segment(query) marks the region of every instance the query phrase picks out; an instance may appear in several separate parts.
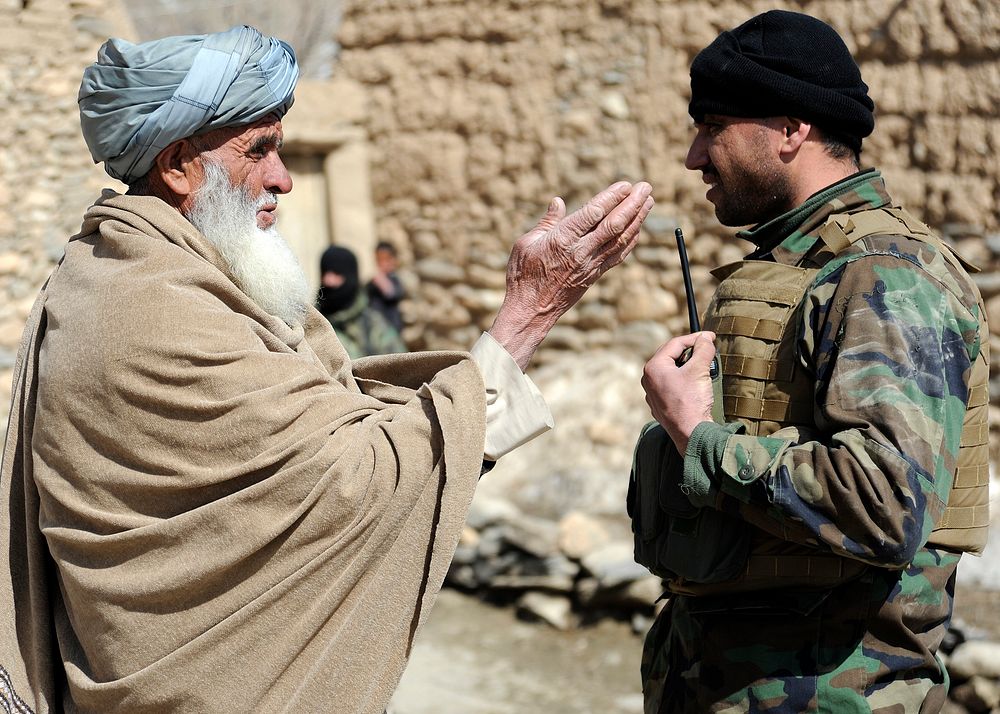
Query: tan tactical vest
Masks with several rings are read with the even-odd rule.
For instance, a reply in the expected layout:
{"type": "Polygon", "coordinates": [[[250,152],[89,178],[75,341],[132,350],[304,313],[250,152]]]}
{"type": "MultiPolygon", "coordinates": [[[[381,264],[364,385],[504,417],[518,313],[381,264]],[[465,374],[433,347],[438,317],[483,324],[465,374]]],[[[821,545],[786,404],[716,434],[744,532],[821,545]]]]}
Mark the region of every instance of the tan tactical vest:
{"type": "MultiPolygon", "coordinates": [[[[704,322],[705,329],[715,331],[723,382],[725,420],[744,422],[748,434],[766,436],[788,426],[814,430],[814,380],[799,366],[795,347],[804,294],[822,265],[856,241],[875,234],[905,235],[933,245],[953,264],[975,271],[917,220],[899,208],[833,215],[819,232],[820,240],[803,262],[817,267],[795,267],[767,261],[742,261],[713,271],[721,283],[704,322]]],[[[984,339],[979,357],[973,366],[956,476],[943,517],[928,543],[948,550],[980,553],[985,545],[988,525],[988,339],[984,339]]],[[[708,586],[682,582],[670,584],[671,591],[695,594],[798,585],[820,586],[842,581],[865,569],[862,563],[832,555],[826,556],[755,528],[747,570],[733,581],[708,586]]],[[[989,334],[985,324],[985,307],[977,291],[984,336],[989,334]]]]}

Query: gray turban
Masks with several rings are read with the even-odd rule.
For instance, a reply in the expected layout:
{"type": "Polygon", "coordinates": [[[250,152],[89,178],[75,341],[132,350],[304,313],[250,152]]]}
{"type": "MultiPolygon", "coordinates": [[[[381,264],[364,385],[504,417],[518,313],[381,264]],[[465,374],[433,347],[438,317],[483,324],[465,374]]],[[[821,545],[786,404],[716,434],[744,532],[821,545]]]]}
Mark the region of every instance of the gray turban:
{"type": "Polygon", "coordinates": [[[284,115],[292,103],[299,68],[290,45],[245,26],[214,34],[169,37],[136,45],[121,39],[110,39],[100,49],[97,62],[85,70],[79,96],[82,132],[95,162],[104,162],[107,173],[127,184],[148,173],[160,151],[176,140],[220,128],[251,123],[269,114],[284,115]]]}

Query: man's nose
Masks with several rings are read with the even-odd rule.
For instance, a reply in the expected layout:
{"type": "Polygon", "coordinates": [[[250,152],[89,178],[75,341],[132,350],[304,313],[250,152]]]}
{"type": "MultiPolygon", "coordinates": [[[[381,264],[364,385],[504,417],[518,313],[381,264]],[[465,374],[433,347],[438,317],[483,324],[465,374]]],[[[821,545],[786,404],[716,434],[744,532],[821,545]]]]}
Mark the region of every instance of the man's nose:
{"type": "Polygon", "coordinates": [[[687,154],[684,165],[689,170],[697,170],[703,167],[709,163],[705,142],[702,136],[700,129],[692,141],[687,154]]]}
{"type": "Polygon", "coordinates": [[[292,179],[283,161],[279,155],[275,155],[268,166],[268,172],[265,178],[265,188],[270,191],[276,194],[284,194],[289,193],[292,189],[292,179]]]}

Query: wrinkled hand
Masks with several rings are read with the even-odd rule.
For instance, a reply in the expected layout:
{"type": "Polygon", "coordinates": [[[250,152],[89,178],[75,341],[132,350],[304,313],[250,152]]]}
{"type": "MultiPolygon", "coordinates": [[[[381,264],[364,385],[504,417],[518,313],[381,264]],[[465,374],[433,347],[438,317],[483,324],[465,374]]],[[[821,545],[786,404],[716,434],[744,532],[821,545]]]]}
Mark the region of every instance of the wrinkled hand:
{"type": "Polygon", "coordinates": [[[715,355],[714,332],[703,331],[673,338],[658,349],[645,365],[641,383],[654,419],[661,424],[673,441],[680,455],[685,454],[691,433],[700,422],[712,420],[713,390],[709,367],[715,355]],[[681,366],[677,363],[689,348],[693,348],[688,359],[681,366]]]}
{"type": "Polygon", "coordinates": [[[619,182],[598,193],[584,206],[567,216],[565,205],[561,198],[553,199],[545,215],[538,224],[515,243],[507,265],[506,292],[503,303],[489,332],[514,358],[523,370],[539,344],[554,324],[606,271],[622,262],[636,244],[640,226],[652,207],[651,186],[644,182],[635,183],[619,182]]]}

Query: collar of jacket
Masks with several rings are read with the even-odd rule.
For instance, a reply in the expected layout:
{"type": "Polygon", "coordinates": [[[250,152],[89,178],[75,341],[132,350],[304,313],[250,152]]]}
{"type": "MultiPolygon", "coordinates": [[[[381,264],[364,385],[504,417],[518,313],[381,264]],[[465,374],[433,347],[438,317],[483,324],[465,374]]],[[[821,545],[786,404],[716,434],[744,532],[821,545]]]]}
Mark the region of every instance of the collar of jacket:
{"type": "Polygon", "coordinates": [[[758,247],[747,258],[773,260],[780,263],[794,265],[816,243],[818,230],[831,214],[859,211],[891,205],[892,201],[886,191],[883,178],[878,170],[873,168],[858,172],[815,193],[795,208],[767,222],[738,233],[738,237],[751,241],[758,247]]]}

